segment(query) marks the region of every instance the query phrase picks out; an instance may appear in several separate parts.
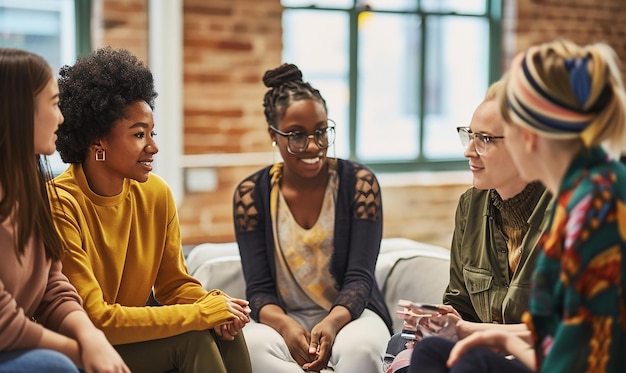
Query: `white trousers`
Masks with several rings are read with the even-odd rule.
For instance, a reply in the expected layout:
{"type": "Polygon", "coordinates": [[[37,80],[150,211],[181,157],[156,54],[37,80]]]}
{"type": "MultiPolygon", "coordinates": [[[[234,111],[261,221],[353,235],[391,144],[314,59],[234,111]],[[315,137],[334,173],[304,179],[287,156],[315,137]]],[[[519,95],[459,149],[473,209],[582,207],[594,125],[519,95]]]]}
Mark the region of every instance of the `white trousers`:
{"type": "MultiPolygon", "coordinates": [[[[328,369],[321,372],[356,373],[377,373],[381,371],[383,357],[390,336],[387,327],[382,319],[371,310],[365,309],[361,316],[344,326],[337,335],[332,349],[328,369]]],[[[243,330],[250,356],[253,373],[302,373],[303,370],[292,357],[284,340],[280,334],[269,326],[251,321],[243,330]]],[[[312,314],[308,310],[306,315],[298,312],[288,314],[310,331],[314,325],[323,319],[327,312],[322,311],[312,314]]]]}

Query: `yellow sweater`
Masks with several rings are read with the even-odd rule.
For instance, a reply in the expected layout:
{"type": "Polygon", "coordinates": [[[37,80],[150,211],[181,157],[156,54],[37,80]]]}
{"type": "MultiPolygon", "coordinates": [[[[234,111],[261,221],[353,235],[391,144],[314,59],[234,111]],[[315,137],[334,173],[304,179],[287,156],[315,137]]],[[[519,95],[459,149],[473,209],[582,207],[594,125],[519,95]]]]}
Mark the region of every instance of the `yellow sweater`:
{"type": "Polygon", "coordinates": [[[63,272],[77,289],[84,302],[84,308],[96,326],[102,329],[112,344],[123,344],[163,338],[194,330],[206,330],[233,318],[225,303],[227,295],[218,290],[205,291],[199,282],[188,274],[182,253],[180,231],[176,207],[170,189],[162,179],[153,173],[145,183],[126,179],[121,194],[111,197],[99,196],[90,190],[81,165],[75,163],[55,179],[58,193],[51,192],[50,197],[56,226],[69,251],[63,258],[63,272]],[[159,307],[144,306],[154,285],[155,299],[165,306],[159,307]]]}

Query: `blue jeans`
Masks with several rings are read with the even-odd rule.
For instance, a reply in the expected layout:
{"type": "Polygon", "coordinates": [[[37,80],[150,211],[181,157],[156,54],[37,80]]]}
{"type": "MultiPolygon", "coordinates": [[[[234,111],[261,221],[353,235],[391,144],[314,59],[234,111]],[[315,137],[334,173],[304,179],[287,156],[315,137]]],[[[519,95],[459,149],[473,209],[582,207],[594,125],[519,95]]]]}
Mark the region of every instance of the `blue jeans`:
{"type": "Polygon", "coordinates": [[[52,373],[79,373],[80,371],[70,359],[65,355],[56,351],[45,349],[35,349],[31,350],[20,350],[4,352],[0,352],[0,373],[37,373],[41,372],[52,373]]]}
{"type": "Polygon", "coordinates": [[[449,368],[445,365],[454,343],[446,339],[435,337],[427,337],[415,345],[411,358],[409,373],[499,373],[503,372],[510,373],[533,373],[533,371],[517,360],[510,360],[485,348],[479,347],[470,348],[457,363],[454,367],[449,368]]]}

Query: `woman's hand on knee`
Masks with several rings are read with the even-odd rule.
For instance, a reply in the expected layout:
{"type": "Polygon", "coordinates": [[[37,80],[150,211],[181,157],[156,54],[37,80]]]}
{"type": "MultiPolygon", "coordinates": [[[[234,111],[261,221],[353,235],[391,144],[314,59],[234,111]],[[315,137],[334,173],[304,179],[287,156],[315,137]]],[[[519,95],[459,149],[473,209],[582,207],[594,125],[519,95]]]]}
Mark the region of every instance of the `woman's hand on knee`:
{"type": "Polygon", "coordinates": [[[450,352],[447,364],[448,367],[452,367],[467,351],[474,347],[483,347],[491,350],[496,353],[501,353],[503,354],[507,352],[505,347],[508,338],[513,336],[514,334],[499,330],[486,330],[473,333],[467,337],[457,342],[450,352]]]}
{"type": "Polygon", "coordinates": [[[309,355],[316,357],[311,363],[303,365],[303,369],[307,370],[318,371],[327,367],[336,335],[338,331],[332,323],[323,321],[314,326],[311,332],[311,338],[309,346],[309,355]]]}
{"type": "Polygon", "coordinates": [[[313,361],[316,355],[311,355],[309,352],[310,335],[308,330],[294,320],[290,323],[291,327],[282,328],[280,332],[292,356],[299,366],[302,366],[313,361]]]}
{"type": "Polygon", "coordinates": [[[130,370],[117,352],[110,344],[102,332],[98,330],[98,331],[90,336],[89,341],[81,344],[81,355],[84,371],[88,373],[130,373],[130,370]]]}

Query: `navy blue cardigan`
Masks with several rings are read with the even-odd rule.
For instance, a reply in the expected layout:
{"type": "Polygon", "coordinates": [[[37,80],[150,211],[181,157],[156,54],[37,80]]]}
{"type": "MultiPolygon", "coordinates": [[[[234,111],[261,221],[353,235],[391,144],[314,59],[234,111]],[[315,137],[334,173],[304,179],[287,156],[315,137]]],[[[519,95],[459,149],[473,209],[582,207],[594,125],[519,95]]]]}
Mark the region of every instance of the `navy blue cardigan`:
{"type": "MultiPolygon", "coordinates": [[[[337,168],[339,179],[334,232],[334,251],[331,259],[330,272],[337,282],[339,294],[333,305],[342,305],[348,309],[353,319],[358,318],[365,308],[371,309],[383,319],[391,332],[391,318],[375,278],[375,267],[379,252],[382,235],[382,203],[380,187],[374,173],[363,165],[352,161],[337,159],[337,168]]],[[[246,284],[246,294],[252,310],[252,318],[258,322],[259,309],[268,304],[274,304],[286,309],[277,294],[276,283],[276,271],[274,259],[274,242],[269,205],[270,183],[269,166],[256,172],[240,182],[235,191],[233,201],[233,211],[236,239],[239,247],[246,284]]]]}

